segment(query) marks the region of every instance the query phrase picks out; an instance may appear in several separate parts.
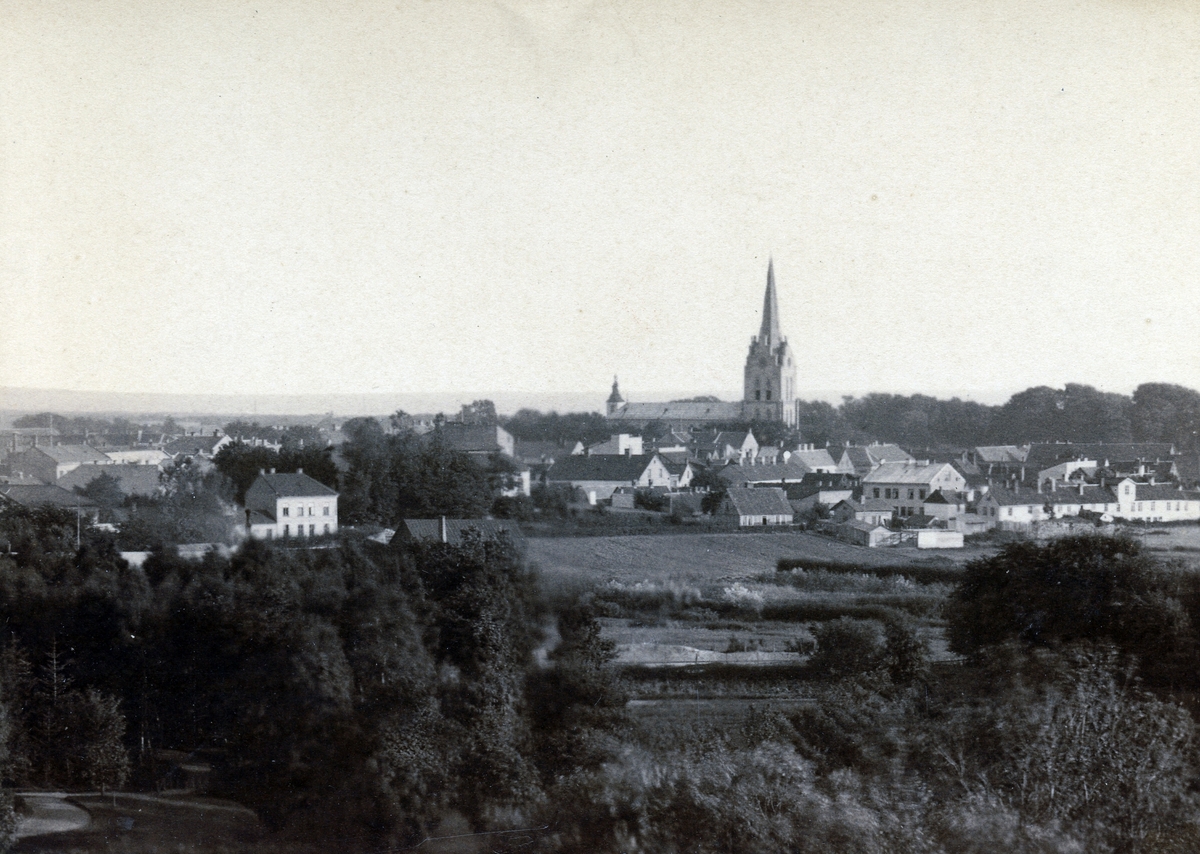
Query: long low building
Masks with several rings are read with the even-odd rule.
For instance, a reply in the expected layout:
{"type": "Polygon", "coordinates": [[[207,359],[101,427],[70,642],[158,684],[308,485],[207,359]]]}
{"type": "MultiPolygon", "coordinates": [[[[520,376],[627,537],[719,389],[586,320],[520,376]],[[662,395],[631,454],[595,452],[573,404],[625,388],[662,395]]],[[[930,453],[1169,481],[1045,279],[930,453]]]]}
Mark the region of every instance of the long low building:
{"type": "Polygon", "coordinates": [[[556,461],[545,473],[545,483],[550,486],[567,486],[577,493],[579,498],[591,504],[609,500],[616,489],[625,486],[649,488],[671,486],[671,473],[662,459],[656,454],[638,456],[621,456],[609,455],[587,456],[568,456],[556,461]]]}
{"type": "Polygon", "coordinates": [[[1089,485],[1050,490],[994,488],[979,500],[978,514],[998,527],[1018,527],[1055,518],[1078,516],[1084,511],[1123,520],[1155,522],[1188,521],[1200,520],[1200,493],[1188,492],[1174,486],[1141,484],[1126,478],[1111,488],[1089,485]]]}

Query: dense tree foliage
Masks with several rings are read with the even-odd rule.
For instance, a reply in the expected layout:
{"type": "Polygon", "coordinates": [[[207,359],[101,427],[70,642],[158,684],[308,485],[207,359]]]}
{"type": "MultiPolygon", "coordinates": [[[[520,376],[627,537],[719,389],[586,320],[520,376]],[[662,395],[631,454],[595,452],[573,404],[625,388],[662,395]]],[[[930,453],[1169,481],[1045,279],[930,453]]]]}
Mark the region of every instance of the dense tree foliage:
{"type": "Polygon", "coordinates": [[[1200,393],[1180,386],[1150,383],[1139,386],[1132,396],[1103,392],[1087,385],[1067,384],[1064,388],[1034,387],[1013,395],[1005,404],[996,407],[958,399],[943,400],[924,395],[870,394],[860,398],[847,397],[836,407],[821,401],[801,401],[798,406],[799,428],[805,442],[835,445],[879,440],[914,448],[1038,442],[1172,442],[1181,450],[1197,450],[1197,432],[1200,428],[1200,393]]]}
{"type": "MultiPolygon", "coordinates": [[[[156,551],[139,570],[122,561],[110,538],[93,531],[76,550],[73,517],[50,512],[4,514],[0,529],[13,554],[0,558],[0,617],[6,628],[0,675],[9,709],[2,745],[14,755],[4,772],[21,786],[120,787],[131,775],[144,786],[161,777],[154,749],[206,750],[216,758],[216,790],[245,802],[282,833],[362,842],[357,847],[416,842],[451,807],[481,828],[538,800],[548,754],[534,748],[527,713],[526,691],[543,618],[532,578],[511,541],[467,536],[462,546],[407,544],[367,551],[349,542],[336,549],[286,551],[251,540],[229,560],[210,553],[202,562],[182,560],[168,551],[156,551]]],[[[589,668],[603,667],[604,645],[595,646],[594,625],[579,617],[564,623],[563,684],[576,684],[576,706],[607,690],[589,668]]],[[[582,713],[567,715],[558,710],[536,716],[539,744],[577,744],[582,713]]]]}
{"type": "Polygon", "coordinates": [[[546,413],[531,409],[520,409],[514,415],[500,419],[501,425],[517,439],[528,441],[550,441],[569,448],[579,441],[587,445],[605,441],[612,431],[612,426],[603,415],[596,413],[570,413],[560,414],[554,411],[546,413]]]}
{"type": "Polygon", "coordinates": [[[496,455],[481,462],[446,445],[436,432],[427,436],[419,436],[410,430],[386,435],[376,419],[351,420],[342,427],[348,438],[340,449],[348,470],[343,474],[340,513],[349,522],[375,522],[394,525],[398,519],[438,517],[475,518],[487,514],[499,490],[507,484],[513,468],[507,459],[496,455]]]}
{"type": "Polygon", "coordinates": [[[1133,665],[1149,685],[1166,688],[1198,686],[1194,664],[1200,645],[1196,618],[1200,616],[1200,582],[1190,573],[1172,571],[1144,551],[1139,541],[1124,537],[1085,536],[1059,539],[1046,544],[1023,542],[1010,544],[994,556],[971,563],[947,607],[948,635],[952,649],[967,654],[1014,641],[1037,646],[1062,647],[1079,641],[1108,644],[1133,665]]]}

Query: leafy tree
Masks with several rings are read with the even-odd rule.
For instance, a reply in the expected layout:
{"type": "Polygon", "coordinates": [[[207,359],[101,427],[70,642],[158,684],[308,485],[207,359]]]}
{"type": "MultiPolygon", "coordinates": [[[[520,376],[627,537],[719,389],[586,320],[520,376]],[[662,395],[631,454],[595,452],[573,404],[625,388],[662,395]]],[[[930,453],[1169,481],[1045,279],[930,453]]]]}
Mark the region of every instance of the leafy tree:
{"type": "Polygon", "coordinates": [[[946,608],[950,649],[971,655],[988,646],[1014,641],[1035,646],[1052,646],[1086,641],[1112,643],[1121,654],[1140,663],[1140,673],[1152,684],[1163,686],[1193,681],[1191,664],[1198,646],[1192,622],[1183,604],[1197,601],[1194,578],[1169,572],[1131,538],[1093,535],[1061,538],[1043,545],[1030,542],[1011,543],[994,556],[969,563],[946,608]]]}
{"type": "Polygon", "coordinates": [[[612,665],[616,657],[615,642],[601,637],[601,628],[592,609],[587,605],[575,603],[564,610],[556,619],[560,641],[552,654],[553,668],[531,672],[527,689],[535,761],[546,785],[571,774],[597,769],[618,750],[618,743],[615,737],[626,722],[623,711],[628,698],[612,665]]]}
{"type": "Polygon", "coordinates": [[[828,679],[838,679],[863,675],[871,672],[882,666],[885,660],[884,640],[878,623],[874,621],[855,620],[849,617],[840,618],[820,623],[813,631],[817,647],[808,664],[811,671],[828,679]]]}
{"type": "Polygon", "coordinates": [[[459,418],[461,423],[473,425],[493,426],[497,424],[498,419],[494,403],[490,399],[474,400],[471,404],[462,406],[459,418]]]}
{"type": "Polygon", "coordinates": [[[121,489],[119,480],[106,473],[101,473],[84,486],[75,486],[75,492],[90,499],[100,506],[109,508],[119,506],[125,501],[125,495],[121,489]]]}
{"type": "Polygon", "coordinates": [[[1179,451],[1199,451],[1198,438],[1200,427],[1200,392],[1182,386],[1160,383],[1145,383],[1134,390],[1130,411],[1131,431],[1135,441],[1150,442],[1173,442],[1179,451]]]}
{"type": "Polygon", "coordinates": [[[611,435],[611,425],[605,417],[597,412],[560,414],[556,412],[543,413],[532,409],[520,409],[512,416],[499,421],[516,439],[528,441],[551,441],[569,449],[578,440],[588,445],[604,441],[611,435]]]}

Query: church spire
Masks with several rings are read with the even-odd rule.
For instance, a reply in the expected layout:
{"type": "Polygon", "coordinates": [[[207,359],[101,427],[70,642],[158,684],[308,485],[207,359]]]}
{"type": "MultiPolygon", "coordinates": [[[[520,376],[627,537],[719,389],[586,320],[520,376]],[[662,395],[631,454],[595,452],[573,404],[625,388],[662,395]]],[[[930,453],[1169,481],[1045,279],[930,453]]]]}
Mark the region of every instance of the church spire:
{"type": "Polygon", "coordinates": [[[762,323],[759,335],[760,340],[772,349],[782,341],[779,320],[779,315],[773,268],[773,259],[769,259],[766,290],[764,300],[762,323]]]}

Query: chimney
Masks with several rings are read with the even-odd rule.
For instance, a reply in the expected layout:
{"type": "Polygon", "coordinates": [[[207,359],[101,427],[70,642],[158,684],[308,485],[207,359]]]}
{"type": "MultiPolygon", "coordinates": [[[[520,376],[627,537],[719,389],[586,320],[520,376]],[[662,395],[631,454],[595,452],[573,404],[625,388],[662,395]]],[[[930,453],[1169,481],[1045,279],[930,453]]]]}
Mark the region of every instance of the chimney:
{"type": "Polygon", "coordinates": [[[440,542],[444,543],[448,543],[448,534],[446,517],[441,515],[439,523],[439,534],[440,542]]]}
{"type": "Polygon", "coordinates": [[[296,473],[299,474],[303,474],[303,468],[298,467],[296,473]]]}
{"type": "Polygon", "coordinates": [[[271,468],[270,469],[270,474],[274,475],[276,473],[276,469],[273,467],[271,468]]]}
{"type": "Polygon", "coordinates": [[[260,468],[259,471],[260,475],[264,475],[267,473],[266,472],[264,468],[260,468]]]}
{"type": "Polygon", "coordinates": [[[1039,477],[1036,488],[1038,493],[1042,493],[1042,483],[1039,477]]]}
{"type": "Polygon", "coordinates": [[[1057,479],[1055,478],[1051,478],[1051,491],[1055,493],[1057,486],[1057,479]]]}
{"type": "Polygon", "coordinates": [[[1079,482],[1078,487],[1079,495],[1082,496],[1084,495],[1084,491],[1085,485],[1083,481],[1079,482]]]}

